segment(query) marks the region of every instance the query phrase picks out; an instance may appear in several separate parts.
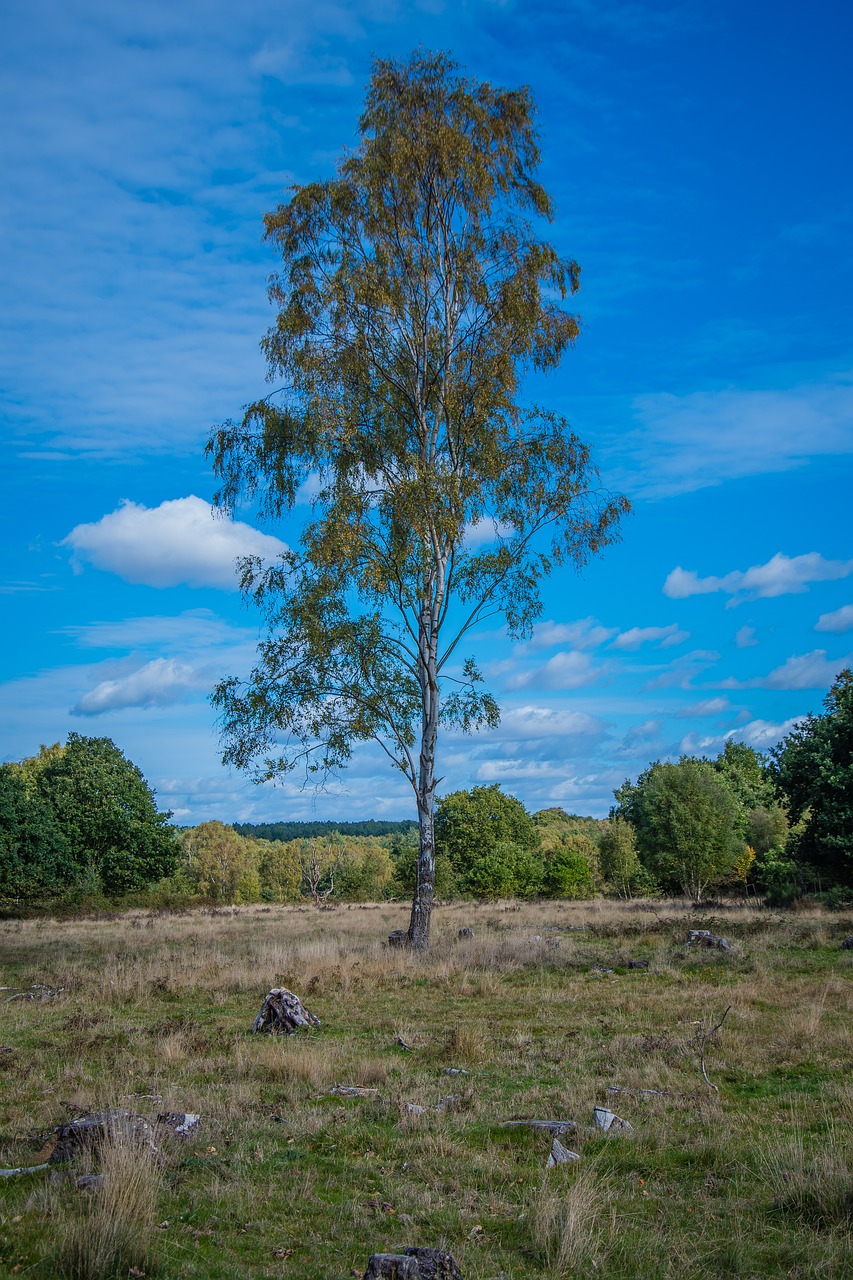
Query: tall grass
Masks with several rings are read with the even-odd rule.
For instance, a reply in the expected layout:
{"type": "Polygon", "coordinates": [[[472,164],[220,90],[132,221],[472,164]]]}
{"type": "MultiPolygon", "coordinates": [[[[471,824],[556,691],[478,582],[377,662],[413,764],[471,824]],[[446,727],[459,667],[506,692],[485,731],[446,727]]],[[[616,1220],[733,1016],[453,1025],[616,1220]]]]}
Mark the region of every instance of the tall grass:
{"type": "Polygon", "coordinates": [[[68,1280],[112,1280],[147,1271],[151,1245],[155,1229],[156,1211],[162,1176],[155,1152],[133,1129],[117,1127],[106,1135],[100,1149],[100,1182],[91,1194],[82,1193],[60,1228],[56,1260],[57,1274],[68,1280]]]}

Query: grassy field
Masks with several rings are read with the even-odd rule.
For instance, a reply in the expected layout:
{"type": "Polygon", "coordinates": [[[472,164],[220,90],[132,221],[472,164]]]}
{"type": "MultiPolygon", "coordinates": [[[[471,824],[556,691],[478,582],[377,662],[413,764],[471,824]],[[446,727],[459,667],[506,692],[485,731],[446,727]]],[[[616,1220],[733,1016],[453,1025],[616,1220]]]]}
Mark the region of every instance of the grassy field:
{"type": "Polygon", "coordinates": [[[52,1127],[85,1111],[119,1105],[148,1116],[169,1110],[201,1113],[202,1129],[158,1160],[121,1142],[105,1154],[106,1177],[94,1193],[39,1173],[0,1181],[0,1275],[71,1277],[126,1276],[335,1280],[362,1274],[371,1252],[425,1244],[451,1249],[466,1279],[576,1276],[623,1280],[731,1276],[850,1277],[853,1273],[853,953],[839,948],[853,930],[850,916],[723,907],[702,914],[683,905],[598,902],[443,907],[435,915],[433,948],[426,958],[384,948],[388,931],[407,922],[403,907],[258,908],[68,921],[0,922],[3,985],[62,988],[45,1002],[0,997],[0,1166],[32,1164],[52,1127]],[[262,998],[272,985],[288,985],[323,1022],[319,1030],[285,1039],[249,1034],[262,998]],[[582,1159],[548,1170],[549,1135],[501,1125],[512,1118],[575,1119],[579,1131],[564,1140],[582,1159]],[[605,1136],[592,1127],[593,1107],[605,1102],[633,1125],[633,1133],[605,1136]],[[736,945],[732,954],[686,946],[689,927],[723,933],[736,945]],[[332,1092],[340,1084],[374,1091],[352,1099],[332,1092]]]}

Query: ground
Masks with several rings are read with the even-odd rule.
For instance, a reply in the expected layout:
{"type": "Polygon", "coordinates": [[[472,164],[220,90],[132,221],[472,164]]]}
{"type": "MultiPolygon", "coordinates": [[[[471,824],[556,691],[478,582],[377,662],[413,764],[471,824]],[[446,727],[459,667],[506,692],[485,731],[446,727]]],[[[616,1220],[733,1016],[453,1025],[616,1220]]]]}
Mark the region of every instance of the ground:
{"type": "Polygon", "coordinates": [[[118,1274],[213,1280],[271,1276],[329,1280],[362,1274],[371,1252],[437,1244],[452,1251],[466,1280],[601,1276],[606,1280],[734,1276],[844,1277],[853,1273],[853,1082],[853,952],[840,949],[853,919],[816,910],[776,914],[747,904],[693,910],[686,904],[593,902],[446,906],[435,911],[433,947],[427,957],[386,948],[388,932],[405,924],[405,906],[269,907],[0,923],[3,982],[13,992],[39,982],[52,990],[0,1004],[0,1165],[32,1164],[52,1127],[89,1109],[122,1105],[149,1117],[166,1110],[200,1112],[202,1129],[144,1166],[132,1189],[125,1153],[96,1193],[38,1172],[0,1181],[0,1275],[75,1276],[118,1274]],[[290,987],[321,1020],[321,1028],[285,1039],[251,1035],[250,1028],[268,988],[290,987]],[[501,1125],[512,1118],[574,1119],[579,1130],[562,1140],[581,1160],[548,1170],[549,1135],[501,1125]],[[634,1131],[605,1137],[592,1126],[593,1107],[604,1103],[631,1122],[634,1131]],[[732,952],[686,946],[690,928],[707,928],[732,940],[732,952]],[[352,1098],[333,1091],[341,1084],[372,1091],[352,1098]]]}

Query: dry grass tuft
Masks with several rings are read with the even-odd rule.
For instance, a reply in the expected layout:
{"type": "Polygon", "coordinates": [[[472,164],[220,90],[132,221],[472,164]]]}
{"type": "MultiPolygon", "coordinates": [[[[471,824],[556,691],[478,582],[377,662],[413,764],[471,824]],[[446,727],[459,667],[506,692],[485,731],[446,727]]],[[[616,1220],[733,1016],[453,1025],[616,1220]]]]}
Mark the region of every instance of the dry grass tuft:
{"type": "Polygon", "coordinates": [[[531,1207],[531,1227],[534,1245],[553,1275],[585,1274],[597,1266],[602,1239],[601,1221],[606,1208],[606,1199],[592,1163],[582,1168],[554,1171],[545,1176],[535,1194],[531,1207]]]}
{"type": "Polygon", "coordinates": [[[105,1140],[100,1153],[101,1182],[92,1193],[81,1195],[59,1230],[59,1246],[56,1261],[57,1275],[73,1280],[109,1280],[145,1271],[155,1228],[157,1203],[161,1185],[161,1173],[154,1151],[130,1130],[115,1132],[105,1140]]]}

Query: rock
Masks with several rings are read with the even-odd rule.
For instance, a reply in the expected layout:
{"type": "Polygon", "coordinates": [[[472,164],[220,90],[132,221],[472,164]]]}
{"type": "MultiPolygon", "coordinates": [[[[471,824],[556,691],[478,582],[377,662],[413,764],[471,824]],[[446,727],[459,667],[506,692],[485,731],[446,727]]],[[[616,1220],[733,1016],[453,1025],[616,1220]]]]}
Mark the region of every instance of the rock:
{"type": "Polygon", "coordinates": [[[292,1034],[301,1028],[321,1025],[320,1020],[303,1006],[301,1000],[292,992],[285,988],[274,988],[269,991],[263,1002],[252,1028],[253,1033],[262,1032],[280,1034],[292,1034]]]}
{"type": "Polygon", "coordinates": [[[182,1113],[168,1112],[157,1115],[157,1124],[169,1129],[174,1135],[184,1139],[197,1129],[200,1123],[201,1116],[195,1113],[182,1113]]]}
{"type": "Polygon", "coordinates": [[[853,937],[850,937],[842,941],[841,945],[841,949],[846,950],[853,950],[853,937]]]}
{"type": "Polygon", "coordinates": [[[630,960],[626,967],[630,970],[648,970],[650,962],[647,960],[630,960]]]}
{"type": "Polygon", "coordinates": [[[121,1141],[124,1137],[156,1154],[158,1150],[152,1125],[142,1117],[134,1114],[123,1108],[115,1108],[100,1112],[89,1113],[55,1129],[56,1142],[48,1158],[51,1163],[62,1162],[73,1158],[83,1150],[96,1150],[107,1140],[121,1141]]]}
{"type": "Polygon", "coordinates": [[[421,1115],[425,1113],[427,1109],[425,1106],[409,1102],[405,1102],[403,1105],[404,1112],[411,1115],[421,1115]]]}
{"type": "MultiPolygon", "coordinates": [[[[392,931],[388,936],[388,945],[393,948],[404,948],[407,944],[407,931],[398,929],[392,931]]],[[[373,1255],[376,1257],[386,1256],[384,1255],[373,1255]]]]}
{"type": "Polygon", "coordinates": [[[568,1149],[561,1143],[557,1137],[554,1137],[552,1142],[551,1151],[548,1158],[546,1167],[552,1167],[559,1165],[576,1161],[581,1158],[578,1154],[568,1149]]]}
{"type": "Polygon", "coordinates": [[[470,927],[464,927],[459,929],[457,936],[459,940],[468,939],[472,939],[474,936],[474,930],[470,927]]]}
{"type": "Polygon", "coordinates": [[[466,1075],[470,1073],[466,1069],[451,1067],[444,1069],[444,1074],[449,1075],[457,1075],[462,1074],[466,1075]]]}
{"type": "Polygon", "coordinates": [[[455,1260],[450,1253],[436,1248],[406,1248],[404,1254],[415,1260],[418,1270],[414,1273],[421,1280],[463,1280],[455,1260]]]}
{"type": "Polygon", "coordinates": [[[725,938],[715,935],[707,930],[689,930],[687,944],[699,943],[706,946],[728,951],[732,951],[732,945],[730,941],[725,938]]]}
{"type": "Polygon", "coordinates": [[[410,1256],[403,1254],[390,1254],[385,1253],[371,1255],[363,1280],[420,1280],[421,1274],[419,1270],[417,1260],[410,1256]]]}
{"type": "Polygon", "coordinates": [[[78,1190],[86,1190],[93,1191],[100,1187],[103,1180],[103,1176],[99,1174],[86,1174],[78,1176],[75,1180],[75,1184],[78,1190]]]}
{"type": "Polygon", "coordinates": [[[596,1107],[592,1110],[595,1127],[607,1133],[618,1132],[633,1132],[633,1126],[627,1121],[621,1118],[605,1107],[596,1107]]]}

